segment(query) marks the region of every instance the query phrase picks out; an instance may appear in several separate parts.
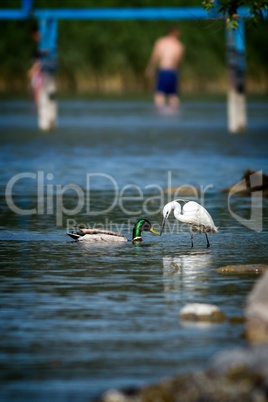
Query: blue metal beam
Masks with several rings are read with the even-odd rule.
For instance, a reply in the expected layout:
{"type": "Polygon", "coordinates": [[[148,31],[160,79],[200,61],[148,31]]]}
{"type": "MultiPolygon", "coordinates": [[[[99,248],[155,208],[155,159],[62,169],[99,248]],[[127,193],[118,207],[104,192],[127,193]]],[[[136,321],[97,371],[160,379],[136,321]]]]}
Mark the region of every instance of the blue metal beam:
{"type": "Polygon", "coordinates": [[[0,9],[0,19],[4,20],[6,19],[10,20],[17,19],[24,19],[26,18],[24,10],[19,10],[13,9],[15,10],[9,9],[0,9]]]}
{"type": "MultiPolygon", "coordinates": [[[[218,13],[216,8],[212,9],[209,14],[203,7],[155,7],[127,8],[79,8],[69,9],[65,8],[59,9],[34,9],[33,4],[33,0],[22,0],[22,7],[20,10],[12,9],[0,9],[0,19],[22,19],[27,18],[31,15],[36,18],[41,19],[47,18],[60,19],[101,20],[129,20],[133,19],[146,20],[198,20],[214,18],[215,19],[222,19],[227,16],[218,13]]],[[[241,18],[246,18],[250,17],[249,11],[245,6],[238,9],[241,18]]],[[[268,12],[264,12],[264,16],[267,17],[268,12]]]]}
{"type": "Polygon", "coordinates": [[[33,0],[22,0],[21,7],[21,9],[0,9],[0,19],[25,19],[29,17],[32,9],[33,4],[33,0]]]}
{"type": "Polygon", "coordinates": [[[144,19],[149,20],[160,19],[164,20],[189,19],[204,19],[209,18],[208,13],[201,7],[165,7],[161,8],[107,8],[99,9],[95,8],[87,9],[58,9],[34,10],[34,16],[38,18],[74,19],[97,20],[115,20],[144,19]]]}

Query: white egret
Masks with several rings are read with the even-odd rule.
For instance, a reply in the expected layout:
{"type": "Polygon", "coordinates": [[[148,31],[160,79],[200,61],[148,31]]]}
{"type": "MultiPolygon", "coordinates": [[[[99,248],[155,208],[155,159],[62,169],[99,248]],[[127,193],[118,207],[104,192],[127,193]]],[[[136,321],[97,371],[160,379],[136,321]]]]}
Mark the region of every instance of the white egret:
{"type": "Polygon", "coordinates": [[[182,199],[177,199],[166,204],[163,209],[163,220],[161,229],[160,234],[161,235],[164,228],[165,223],[168,218],[171,211],[174,210],[174,215],[177,220],[190,226],[191,243],[193,248],[193,232],[204,233],[206,237],[207,243],[207,249],[210,245],[208,238],[207,233],[217,233],[217,229],[214,223],[212,218],[206,209],[195,201],[184,200],[182,199]],[[178,202],[182,202],[185,204],[183,206],[178,202]]]}
{"type": "MultiPolygon", "coordinates": [[[[80,228],[71,232],[67,232],[67,236],[68,235],[75,240],[80,241],[85,241],[94,243],[95,242],[124,242],[129,241],[125,236],[116,232],[97,229],[88,229],[80,228]]],[[[139,219],[135,225],[134,224],[133,231],[132,242],[142,242],[141,231],[149,231],[155,234],[159,235],[159,232],[153,229],[152,225],[148,220],[144,219],[139,219]]]]}

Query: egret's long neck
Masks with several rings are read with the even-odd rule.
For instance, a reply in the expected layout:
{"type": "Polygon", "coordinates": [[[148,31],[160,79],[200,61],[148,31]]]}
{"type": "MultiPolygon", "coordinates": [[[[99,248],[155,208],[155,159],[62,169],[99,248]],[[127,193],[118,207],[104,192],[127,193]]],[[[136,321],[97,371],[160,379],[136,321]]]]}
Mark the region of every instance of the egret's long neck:
{"type": "Polygon", "coordinates": [[[180,215],[181,217],[181,206],[178,202],[174,201],[172,203],[172,207],[174,211],[174,215],[177,220],[180,215]]]}

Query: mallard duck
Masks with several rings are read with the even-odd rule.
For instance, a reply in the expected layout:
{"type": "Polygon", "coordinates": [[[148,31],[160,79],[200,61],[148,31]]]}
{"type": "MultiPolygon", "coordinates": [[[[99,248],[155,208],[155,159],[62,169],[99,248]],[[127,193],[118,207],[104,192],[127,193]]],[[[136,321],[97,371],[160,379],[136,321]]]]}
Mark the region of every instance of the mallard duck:
{"type": "MultiPolygon", "coordinates": [[[[124,235],[111,231],[102,230],[98,229],[88,229],[80,228],[71,232],[67,232],[67,235],[74,239],[78,241],[95,242],[124,242],[129,241],[124,235]]],[[[158,231],[154,230],[150,222],[146,219],[139,219],[135,225],[134,224],[133,231],[132,242],[142,242],[141,231],[149,231],[155,234],[159,235],[158,231]]]]}

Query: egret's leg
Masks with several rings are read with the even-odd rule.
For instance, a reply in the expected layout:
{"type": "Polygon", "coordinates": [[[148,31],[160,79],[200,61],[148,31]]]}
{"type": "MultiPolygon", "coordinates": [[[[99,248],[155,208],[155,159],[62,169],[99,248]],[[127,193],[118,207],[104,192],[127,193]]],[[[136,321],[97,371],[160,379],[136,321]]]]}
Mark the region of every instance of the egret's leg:
{"type": "Polygon", "coordinates": [[[205,233],[206,238],[207,242],[207,248],[209,248],[210,247],[210,243],[208,239],[207,233],[205,233]]]}
{"type": "Polygon", "coordinates": [[[193,234],[192,229],[190,226],[190,230],[191,242],[191,246],[193,249],[193,234]]]}

